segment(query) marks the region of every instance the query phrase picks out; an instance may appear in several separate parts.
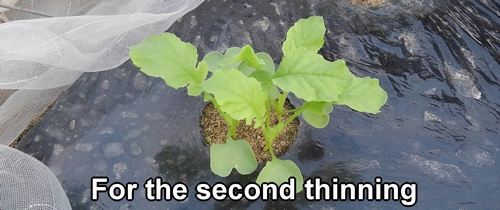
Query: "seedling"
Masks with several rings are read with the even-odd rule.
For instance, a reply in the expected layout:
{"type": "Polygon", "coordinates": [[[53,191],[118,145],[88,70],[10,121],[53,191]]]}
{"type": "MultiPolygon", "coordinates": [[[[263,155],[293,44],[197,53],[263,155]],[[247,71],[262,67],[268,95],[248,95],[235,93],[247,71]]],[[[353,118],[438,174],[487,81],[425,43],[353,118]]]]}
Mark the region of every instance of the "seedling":
{"type": "Polygon", "coordinates": [[[269,152],[271,157],[257,178],[256,183],[273,182],[279,185],[288,181],[288,177],[296,177],[298,193],[302,190],[303,176],[295,163],[289,160],[281,160],[275,156],[271,145],[278,135],[290,122],[301,114],[306,122],[317,128],[324,128],[329,123],[329,114],[333,109],[333,104],[346,105],[357,111],[376,114],[387,99],[387,94],[379,85],[378,79],[366,77],[360,78],[353,75],[348,69],[344,60],[328,61],[317,53],[324,43],[325,28],[322,17],[318,16],[300,20],[288,30],[286,39],[282,46],[283,58],[277,70],[270,55],[262,52],[255,53],[251,46],[229,48],[224,54],[214,51],[205,55],[202,61],[198,62],[197,50],[192,44],[183,42],[173,34],[165,33],[147,38],[137,45],[130,47],[130,56],[134,64],[148,75],[164,79],[166,84],[174,88],[186,87],[189,96],[204,96],[204,101],[213,103],[229,127],[225,144],[215,144],[210,147],[210,164],[212,172],[223,177],[228,176],[234,167],[240,174],[251,174],[257,167],[257,161],[249,144],[244,139],[237,139],[236,126],[240,120],[245,120],[246,124],[262,130],[266,143],[264,150],[269,152]],[[303,105],[287,112],[283,109],[286,98],[291,93],[303,100],[303,105]],[[277,112],[278,124],[270,123],[271,106],[277,112]],[[287,120],[282,119],[284,114],[292,114],[287,120]],[[208,72],[212,75],[207,79],[208,72]]]}

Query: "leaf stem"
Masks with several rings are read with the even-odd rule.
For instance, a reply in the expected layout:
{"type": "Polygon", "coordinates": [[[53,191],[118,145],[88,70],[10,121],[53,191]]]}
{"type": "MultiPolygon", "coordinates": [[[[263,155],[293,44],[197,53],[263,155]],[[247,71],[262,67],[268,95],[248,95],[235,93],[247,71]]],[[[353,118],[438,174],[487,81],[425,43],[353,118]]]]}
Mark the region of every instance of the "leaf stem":
{"type": "Polygon", "coordinates": [[[269,151],[271,155],[272,160],[278,159],[277,158],[274,153],[272,146],[270,146],[269,149],[269,151]]]}
{"type": "MultiPolygon", "coordinates": [[[[236,133],[236,128],[238,124],[238,121],[233,119],[231,116],[221,110],[220,106],[217,102],[214,97],[210,97],[210,100],[219,113],[225,120],[229,127],[227,133],[228,139],[229,137],[229,136],[233,138],[231,139],[235,139],[237,138],[236,133]]],[[[206,92],[205,92],[205,94],[210,94],[206,92]]]]}
{"type": "Polygon", "coordinates": [[[296,109],[294,109],[293,115],[288,118],[287,119],[284,124],[284,128],[285,127],[290,123],[304,111],[313,103],[308,103],[296,109]]]}
{"type": "Polygon", "coordinates": [[[269,128],[271,127],[270,120],[271,104],[270,100],[267,100],[266,103],[266,122],[265,129],[269,128]]]}
{"type": "MultiPolygon", "coordinates": [[[[293,115],[288,118],[284,123],[280,120],[277,125],[271,127],[270,124],[270,103],[269,101],[265,103],[267,107],[266,122],[265,128],[262,130],[266,141],[266,145],[263,149],[263,151],[269,150],[270,154],[271,154],[272,160],[276,159],[272,146],[272,143],[286,126],[292,122],[296,118],[312,104],[310,103],[306,103],[302,106],[294,110],[293,115]]],[[[289,92],[284,92],[286,93],[281,94],[278,100],[278,109],[276,109],[279,117],[279,109],[283,107],[287,96],[289,92]]]]}
{"type": "Polygon", "coordinates": [[[277,101],[275,100],[271,100],[271,107],[275,110],[277,110],[277,101]]]}
{"type": "Polygon", "coordinates": [[[271,128],[267,128],[263,130],[265,141],[266,139],[266,146],[264,147],[264,151],[269,150],[269,152],[272,158],[272,160],[276,159],[276,157],[273,150],[272,145],[272,143],[277,136],[272,130],[271,128]]]}
{"type": "Polygon", "coordinates": [[[276,110],[278,118],[278,122],[282,122],[282,117],[284,108],[284,104],[289,93],[290,92],[285,92],[281,94],[280,95],[278,99],[277,109],[276,110]]]}
{"type": "Polygon", "coordinates": [[[230,132],[233,139],[236,139],[237,138],[236,129],[238,125],[239,121],[237,120],[235,120],[233,119],[230,127],[228,132],[230,132]]]}

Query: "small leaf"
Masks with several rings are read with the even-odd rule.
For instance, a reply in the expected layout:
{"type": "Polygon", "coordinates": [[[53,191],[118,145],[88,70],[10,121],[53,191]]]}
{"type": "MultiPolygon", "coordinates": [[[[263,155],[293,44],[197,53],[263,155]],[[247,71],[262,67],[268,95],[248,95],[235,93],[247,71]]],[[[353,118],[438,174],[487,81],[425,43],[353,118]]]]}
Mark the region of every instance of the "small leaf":
{"type": "Polygon", "coordinates": [[[240,62],[239,66],[236,68],[241,71],[245,76],[250,77],[251,74],[256,71],[256,69],[252,67],[248,66],[247,62],[245,61],[241,62],[240,62]]]}
{"type": "Polygon", "coordinates": [[[323,101],[330,102],[338,100],[338,95],[350,86],[354,77],[354,76],[349,70],[343,60],[338,60],[334,62],[327,61],[320,55],[302,48],[296,50],[288,56],[284,57],[277,71],[273,76],[272,82],[281,89],[286,92],[293,92],[296,96],[305,100],[306,101],[323,101]]]}
{"type": "Polygon", "coordinates": [[[255,71],[250,74],[249,77],[252,77],[256,79],[262,84],[268,81],[271,75],[266,71],[260,70],[259,71],[255,71]]]}
{"type": "Polygon", "coordinates": [[[303,47],[315,53],[323,46],[324,42],[324,35],[326,31],[324,24],[323,18],[320,16],[314,16],[306,19],[302,19],[298,21],[288,30],[286,39],[283,44],[282,49],[283,53],[285,57],[287,56],[296,49],[303,47]]]}
{"type": "Polygon", "coordinates": [[[264,61],[261,61],[254,52],[250,45],[245,45],[241,50],[238,55],[237,54],[234,60],[235,61],[246,61],[248,66],[252,67],[256,69],[260,69],[261,67],[265,65],[264,61]]]}
{"type": "Polygon", "coordinates": [[[332,104],[331,102],[326,102],[322,101],[318,102],[317,101],[314,101],[310,102],[305,102],[304,105],[310,113],[314,114],[319,115],[329,114],[333,109],[332,104]]]}
{"type": "Polygon", "coordinates": [[[323,113],[328,114],[332,112],[333,111],[333,107],[332,103],[329,103],[323,107],[323,113]]]}
{"type": "Polygon", "coordinates": [[[203,60],[207,62],[208,66],[210,72],[212,72],[219,68],[220,63],[221,63],[224,58],[224,57],[221,53],[216,51],[211,51],[213,52],[210,52],[204,56],[203,60]]]}
{"type": "Polygon", "coordinates": [[[235,57],[240,53],[241,49],[242,48],[236,47],[232,47],[228,49],[227,49],[224,55],[224,59],[222,60],[221,61],[218,67],[220,69],[226,69],[224,70],[231,69],[237,69],[241,63],[241,61],[235,61],[235,57]]]}
{"type": "Polygon", "coordinates": [[[254,78],[247,77],[241,72],[235,69],[227,70],[215,71],[210,78],[205,81],[200,85],[203,89],[205,91],[213,94],[215,99],[220,106],[222,111],[229,114],[233,119],[238,120],[246,119],[246,124],[250,125],[255,118],[255,124],[254,128],[260,127],[264,120],[264,116],[266,112],[266,108],[265,104],[268,98],[267,92],[263,91],[260,83],[254,78]]]}
{"type": "Polygon", "coordinates": [[[224,56],[226,57],[224,58],[232,58],[239,54],[241,50],[241,48],[237,47],[232,47],[228,49],[227,49],[224,56]]]}
{"type": "Polygon", "coordinates": [[[262,60],[265,64],[266,65],[262,66],[261,70],[267,71],[270,75],[274,74],[275,70],[275,66],[274,62],[272,58],[269,54],[262,52],[260,52],[256,54],[258,58],[262,60]]]}
{"type": "Polygon", "coordinates": [[[303,187],[303,177],[300,170],[297,166],[293,161],[287,160],[274,159],[274,160],[267,162],[265,167],[261,171],[258,176],[256,182],[260,185],[265,182],[271,182],[277,184],[279,187],[283,183],[288,182],[289,177],[294,177],[296,180],[296,193],[302,191],[303,187]]]}
{"type": "Polygon", "coordinates": [[[251,148],[247,141],[243,140],[227,140],[225,144],[213,144],[210,148],[210,165],[213,172],[218,175],[222,177],[227,177],[231,172],[234,167],[239,173],[244,175],[252,173],[256,169],[258,164],[251,148]]]}
{"type": "Polygon", "coordinates": [[[386,92],[379,86],[379,80],[374,78],[364,77],[366,78],[357,78],[356,76],[352,85],[339,95],[339,100],[335,104],[344,104],[357,111],[361,112],[365,112],[375,114],[379,112],[381,107],[386,103],[388,97],[386,92]]]}
{"type": "Polygon", "coordinates": [[[323,114],[319,115],[311,112],[308,110],[306,110],[303,112],[302,113],[304,120],[312,126],[320,129],[325,127],[328,125],[329,121],[330,118],[328,114],[323,114]]]}
{"type": "MultiPolygon", "coordinates": [[[[153,35],[141,41],[139,44],[129,47],[131,59],[136,66],[140,67],[143,72],[150,76],[159,77],[165,80],[166,84],[176,89],[181,87],[185,87],[189,84],[199,84],[206,76],[208,72],[201,68],[196,68],[198,54],[196,48],[190,43],[183,42],[173,34],[169,33],[164,33],[160,35],[153,35]]],[[[198,91],[191,90],[193,94],[198,91]]]]}
{"type": "Polygon", "coordinates": [[[263,90],[267,92],[268,94],[269,99],[272,100],[278,99],[281,94],[278,89],[277,86],[272,83],[268,83],[268,84],[262,86],[263,90]]]}

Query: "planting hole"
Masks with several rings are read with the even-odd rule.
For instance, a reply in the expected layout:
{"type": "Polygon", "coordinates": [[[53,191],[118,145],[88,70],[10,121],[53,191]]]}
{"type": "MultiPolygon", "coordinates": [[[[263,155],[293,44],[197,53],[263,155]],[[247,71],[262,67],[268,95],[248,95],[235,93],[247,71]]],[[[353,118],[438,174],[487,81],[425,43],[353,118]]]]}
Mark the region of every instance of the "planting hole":
{"type": "MultiPolygon", "coordinates": [[[[228,126],[224,119],[220,115],[212,103],[208,103],[204,109],[200,121],[200,125],[208,145],[225,143],[228,126]]],[[[262,151],[266,144],[261,128],[253,129],[253,125],[245,125],[245,121],[241,120],[236,128],[237,138],[235,139],[245,139],[250,145],[258,162],[265,162],[271,160],[271,157],[268,151],[262,151]]],[[[273,147],[275,155],[278,157],[286,151],[291,145],[296,137],[299,124],[299,120],[296,118],[278,135],[277,139],[273,141],[273,147]]],[[[271,107],[271,123],[274,123],[273,127],[278,121],[276,113],[271,107]]],[[[284,106],[284,110],[286,111],[294,109],[293,105],[287,99],[284,106]]],[[[284,114],[282,120],[286,121],[290,115],[284,114]]]]}

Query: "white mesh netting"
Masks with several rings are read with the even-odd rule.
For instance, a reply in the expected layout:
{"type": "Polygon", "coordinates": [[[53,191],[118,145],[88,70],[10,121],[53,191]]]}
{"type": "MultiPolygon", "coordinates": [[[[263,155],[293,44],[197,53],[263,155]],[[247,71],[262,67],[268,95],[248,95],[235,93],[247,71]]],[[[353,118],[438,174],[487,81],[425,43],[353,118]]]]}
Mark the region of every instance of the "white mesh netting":
{"type": "Polygon", "coordinates": [[[116,67],[128,60],[128,51],[127,46],[134,45],[151,34],[164,32],[177,19],[200,4],[203,0],[112,0],[106,1],[86,0],[69,0],[45,1],[26,0],[20,1],[16,5],[31,5],[31,9],[59,16],[77,14],[85,12],[68,5],[81,5],[82,9],[90,9],[85,15],[50,18],[43,18],[23,20],[15,20],[21,16],[19,12],[7,11],[7,16],[11,21],[0,25],[0,89],[22,89],[11,96],[0,108],[0,144],[10,144],[24,129],[31,119],[42,112],[66,87],[74,82],[83,72],[102,71],[116,67]]]}
{"type": "Polygon", "coordinates": [[[34,158],[8,146],[0,145],[0,209],[71,209],[69,202],[58,180],[51,170],[34,158]]]}
{"type": "MultiPolygon", "coordinates": [[[[164,32],[180,17],[198,6],[204,0],[18,0],[0,0],[0,4],[8,4],[49,14],[56,17],[47,18],[14,10],[2,10],[9,22],[0,24],[0,89],[19,89],[0,106],[0,145],[10,145],[27,126],[31,120],[42,113],[62,92],[85,72],[90,72],[108,70],[116,67],[128,60],[128,46],[133,45],[152,34],[164,32]]],[[[14,155],[3,151],[9,151],[2,146],[0,153],[2,175],[0,179],[0,209],[22,209],[26,207],[28,200],[21,200],[13,198],[26,198],[26,193],[45,196],[32,187],[27,191],[22,190],[23,182],[10,182],[4,178],[6,173],[15,173],[10,177],[24,178],[23,173],[19,174],[15,171],[8,172],[8,164],[17,164],[19,160],[32,158],[22,153],[14,155]],[[3,202],[12,198],[12,202],[3,202]],[[17,188],[16,183],[21,184],[17,188]]],[[[26,170],[49,171],[44,165],[35,161],[22,162],[26,170]]],[[[50,186],[61,190],[56,178],[50,186]]],[[[53,196],[59,196],[61,192],[54,192],[53,196]]]]}

